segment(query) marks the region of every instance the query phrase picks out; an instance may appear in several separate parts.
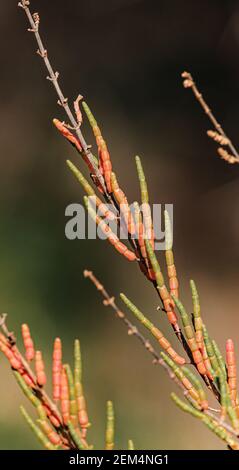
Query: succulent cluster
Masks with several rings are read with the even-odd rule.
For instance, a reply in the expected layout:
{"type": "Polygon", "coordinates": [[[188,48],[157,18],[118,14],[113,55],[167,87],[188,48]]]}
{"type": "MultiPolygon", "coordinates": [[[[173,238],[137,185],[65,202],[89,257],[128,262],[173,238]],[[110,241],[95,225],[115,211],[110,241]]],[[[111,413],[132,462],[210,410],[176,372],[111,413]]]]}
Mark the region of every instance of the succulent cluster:
{"type": "MultiPolygon", "coordinates": [[[[42,352],[36,349],[27,323],[22,325],[22,337],[24,348],[24,354],[19,349],[14,334],[8,330],[4,313],[0,318],[0,326],[2,331],[0,335],[0,350],[8,360],[16,380],[21,390],[35,409],[37,416],[36,422],[22,405],[20,409],[23,416],[41,444],[48,450],[66,450],[75,449],[88,450],[94,447],[88,444],[87,432],[90,426],[82,382],[82,364],[80,343],[77,338],[74,343],[74,366],[73,371],[70,365],[63,363],[62,344],[60,337],[54,340],[52,358],[52,399],[46,390],[47,379],[42,352]]],[[[112,401],[107,402],[106,416],[105,449],[111,451],[114,447],[114,411],[112,401]]],[[[127,444],[131,450],[135,447],[130,439],[127,444]]]]}

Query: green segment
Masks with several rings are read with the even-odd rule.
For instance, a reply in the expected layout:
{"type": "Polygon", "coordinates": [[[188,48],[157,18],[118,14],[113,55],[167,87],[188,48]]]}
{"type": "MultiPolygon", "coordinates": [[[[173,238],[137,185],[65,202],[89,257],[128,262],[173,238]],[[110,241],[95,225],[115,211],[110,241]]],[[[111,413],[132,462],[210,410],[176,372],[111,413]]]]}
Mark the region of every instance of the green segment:
{"type": "Polygon", "coordinates": [[[228,384],[226,382],[226,405],[228,416],[232,424],[233,428],[239,432],[239,422],[236,411],[232,403],[231,397],[230,396],[230,392],[228,384]]]}
{"type": "Polygon", "coordinates": [[[239,422],[236,411],[235,410],[232,404],[229,387],[228,386],[226,377],[223,372],[220,368],[218,368],[217,372],[218,382],[219,380],[220,396],[220,403],[222,408],[227,414],[231,422],[234,429],[239,430],[239,422]]]}
{"type": "Polygon", "coordinates": [[[229,446],[233,446],[235,443],[233,439],[232,439],[230,435],[223,427],[218,425],[217,423],[207,416],[204,416],[203,419],[204,424],[221,439],[225,441],[229,446]]]}
{"type": "Polygon", "coordinates": [[[220,369],[217,371],[217,376],[219,381],[220,395],[220,403],[223,409],[226,411],[227,405],[227,385],[226,380],[220,369]]]}
{"type": "Polygon", "coordinates": [[[83,101],[82,104],[82,106],[85,112],[89,122],[92,128],[96,127],[97,126],[97,122],[91,111],[89,107],[86,103],[86,102],[83,101]]]}
{"type": "Polygon", "coordinates": [[[211,418],[205,414],[195,409],[194,408],[183,401],[174,393],[173,394],[172,392],[171,397],[177,406],[182,410],[190,414],[199,419],[201,419],[204,424],[221,439],[225,441],[230,447],[235,448],[236,448],[236,444],[229,433],[221,426],[211,418]]]}
{"type": "Polygon", "coordinates": [[[69,160],[66,161],[66,162],[68,166],[82,186],[84,190],[87,194],[89,196],[95,196],[95,192],[94,190],[77,167],[69,160]]]}
{"type": "Polygon", "coordinates": [[[70,407],[70,412],[71,420],[74,426],[78,425],[77,424],[77,406],[75,392],[75,388],[73,375],[70,367],[69,364],[65,364],[64,367],[67,377],[69,389],[70,407]]]}
{"type": "Polygon", "coordinates": [[[230,420],[234,429],[238,431],[239,431],[239,423],[236,412],[232,405],[231,401],[227,403],[227,412],[230,420]]]}
{"type": "Polygon", "coordinates": [[[140,224],[142,224],[142,218],[139,205],[137,201],[136,200],[133,204],[134,211],[133,212],[136,227],[136,231],[138,239],[139,239],[140,224]]]}
{"type": "Polygon", "coordinates": [[[94,221],[96,222],[97,215],[95,209],[94,211],[93,205],[95,208],[95,206],[94,202],[92,206],[90,199],[92,197],[84,196],[83,200],[84,200],[85,205],[89,213],[89,214],[94,221]]]}
{"type": "Polygon", "coordinates": [[[185,378],[185,376],[181,368],[180,369],[176,363],[175,365],[175,363],[168,355],[163,352],[160,353],[164,361],[168,366],[173,371],[177,378],[181,381],[185,378]]]}
{"type": "Polygon", "coordinates": [[[81,383],[82,379],[82,364],[81,355],[80,342],[77,338],[74,343],[74,380],[75,384],[77,383],[81,383]]]}
{"type": "Polygon", "coordinates": [[[128,450],[135,450],[135,448],[134,444],[132,440],[128,440],[128,450]]]}
{"type": "Polygon", "coordinates": [[[33,392],[31,388],[27,385],[20,373],[17,371],[13,371],[13,373],[18,383],[24,394],[35,407],[37,407],[40,402],[33,392]]]}
{"type": "Polygon", "coordinates": [[[190,320],[186,310],[180,300],[178,299],[173,295],[172,296],[172,297],[177,307],[181,317],[184,328],[186,338],[189,340],[195,337],[194,336],[194,335],[190,320]]]}
{"type": "Polygon", "coordinates": [[[41,402],[36,396],[33,391],[26,383],[20,373],[16,371],[12,371],[17,381],[25,396],[26,396],[36,409],[40,418],[45,418],[46,414],[41,402]]]}
{"type": "MultiPolygon", "coordinates": [[[[171,250],[172,250],[173,242],[172,230],[170,218],[167,210],[164,211],[165,227],[165,247],[166,251],[171,250]]],[[[174,263],[169,263],[172,264],[174,263]]]]}
{"type": "Polygon", "coordinates": [[[207,353],[213,370],[217,373],[219,368],[219,364],[216,356],[214,350],[212,343],[205,325],[204,324],[202,325],[203,335],[204,341],[207,353]]]}
{"type": "Polygon", "coordinates": [[[215,340],[212,340],[212,346],[217,360],[221,370],[226,380],[227,376],[226,367],[225,362],[223,358],[219,348],[215,340]]]}
{"type": "MultiPolygon", "coordinates": [[[[164,361],[173,372],[178,379],[184,384],[184,380],[187,378],[190,382],[192,387],[191,388],[186,396],[186,397],[195,408],[200,410],[200,409],[199,405],[198,407],[196,402],[197,401],[199,397],[201,400],[199,389],[202,388],[200,382],[196,378],[192,372],[190,371],[185,367],[180,367],[170,358],[163,352],[161,352],[161,355],[164,361]],[[190,394],[193,401],[191,401],[188,397],[190,394]],[[196,381],[192,379],[194,379],[195,377],[196,381]]],[[[205,393],[203,397],[204,399],[205,397],[205,393]]]]}
{"type": "Polygon", "coordinates": [[[145,239],[145,243],[147,251],[153,270],[155,274],[157,285],[158,288],[162,288],[165,284],[163,275],[161,271],[160,266],[157,259],[154,251],[149,240],[145,239]]]}
{"type": "Polygon", "coordinates": [[[115,173],[113,172],[111,172],[111,180],[112,186],[115,192],[115,188],[116,189],[119,187],[117,178],[115,173]]]}
{"type": "Polygon", "coordinates": [[[206,401],[206,395],[201,382],[197,376],[189,369],[185,366],[182,366],[182,370],[184,374],[192,384],[198,392],[199,396],[201,401],[206,401]]]}
{"type": "Polygon", "coordinates": [[[181,400],[175,393],[171,393],[171,397],[172,399],[179,408],[185,412],[186,412],[192,415],[197,418],[202,419],[204,415],[203,414],[203,413],[194,408],[190,405],[181,400]]]}
{"type": "Polygon", "coordinates": [[[190,286],[192,295],[194,316],[195,319],[201,317],[201,311],[200,306],[199,297],[195,282],[192,280],[190,280],[190,286]]]}
{"type": "Polygon", "coordinates": [[[75,441],[74,442],[78,449],[82,450],[86,448],[85,447],[83,443],[79,433],[76,430],[71,422],[69,421],[67,425],[68,428],[73,441],[75,441]]]}
{"type": "Polygon", "coordinates": [[[140,322],[150,331],[152,331],[154,327],[153,323],[151,323],[139,309],[122,293],[121,292],[120,296],[124,303],[140,322]]]}
{"type": "Polygon", "coordinates": [[[141,160],[139,156],[136,156],[135,158],[137,171],[140,185],[141,195],[141,199],[142,203],[148,203],[149,201],[148,190],[144,172],[142,165],[141,160]]]}

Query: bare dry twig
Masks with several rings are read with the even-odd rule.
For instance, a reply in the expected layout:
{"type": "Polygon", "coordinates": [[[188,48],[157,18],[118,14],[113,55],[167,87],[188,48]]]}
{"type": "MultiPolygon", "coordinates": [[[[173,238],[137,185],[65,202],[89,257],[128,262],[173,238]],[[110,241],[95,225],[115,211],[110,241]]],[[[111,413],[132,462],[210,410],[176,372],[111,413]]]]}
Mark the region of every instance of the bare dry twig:
{"type": "MultiPolygon", "coordinates": [[[[93,271],[85,270],[84,273],[84,277],[89,279],[94,285],[104,298],[103,303],[105,306],[109,306],[115,311],[116,317],[120,319],[126,326],[128,330],[128,335],[134,335],[141,343],[144,347],[153,357],[153,364],[158,364],[163,367],[168,374],[170,379],[174,381],[177,386],[182,390],[184,396],[190,398],[190,402],[196,405],[195,399],[189,397],[189,391],[185,387],[183,383],[178,379],[173,371],[169,368],[165,362],[156,351],[153,347],[149,340],[145,338],[134,324],[128,319],[126,315],[118,306],[115,301],[115,298],[108,293],[105,288],[92,272],[93,271]]],[[[218,411],[211,407],[207,409],[202,410],[203,413],[217,422],[217,424],[233,435],[239,438],[238,432],[231,426],[227,423],[217,416],[218,411]]]]}
{"type": "Polygon", "coordinates": [[[183,82],[184,87],[191,89],[195,97],[199,103],[213,125],[216,131],[211,130],[207,131],[208,136],[221,145],[226,146],[230,149],[232,155],[227,152],[226,150],[221,147],[218,148],[218,152],[221,157],[229,163],[239,163],[239,155],[236,149],[229,138],[226,134],[220,123],[219,123],[206,102],[203,97],[201,93],[198,89],[196,84],[192,76],[189,72],[184,71],[182,74],[183,82]]]}
{"type": "Polygon", "coordinates": [[[81,131],[79,123],[76,120],[72,112],[68,103],[68,98],[65,97],[61,87],[59,84],[59,72],[55,72],[53,68],[49,59],[47,50],[44,45],[39,32],[40,21],[40,17],[38,13],[32,14],[29,8],[30,4],[30,0],[22,0],[18,5],[24,10],[29,22],[31,27],[27,31],[34,33],[37,43],[39,48],[37,52],[44,61],[44,62],[49,74],[47,77],[48,80],[52,82],[58,96],[58,104],[63,107],[68,117],[71,124],[72,128],[75,132],[79,140],[82,147],[82,152],[84,157],[87,159],[94,170],[94,175],[98,180],[105,194],[107,194],[107,189],[103,178],[96,164],[93,156],[88,145],[87,144],[81,131]]]}

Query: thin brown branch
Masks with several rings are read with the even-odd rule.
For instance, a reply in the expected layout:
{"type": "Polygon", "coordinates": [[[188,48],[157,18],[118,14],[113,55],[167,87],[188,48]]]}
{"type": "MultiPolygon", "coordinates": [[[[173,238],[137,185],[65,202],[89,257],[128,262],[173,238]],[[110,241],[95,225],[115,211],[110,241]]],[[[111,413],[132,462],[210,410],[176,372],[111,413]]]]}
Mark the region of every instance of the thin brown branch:
{"type": "Polygon", "coordinates": [[[149,340],[148,340],[141,334],[136,326],[132,323],[128,319],[125,314],[117,305],[114,297],[110,296],[104,287],[100,282],[95,276],[92,271],[84,270],[84,277],[89,278],[96,288],[101,294],[105,300],[103,302],[105,306],[109,306],[115,311],[116,317],[120,319],[126,326],[128,330],[128,334],[136,336],[137,338],[145,348],[153,357],[155,364],[163,362],[151,344],[149,340]]]}
{"type": "MultiPolygon", "coordinates": [[[[196,84],[192,76],[189,72],[184,71],[182,74],[182,78],[184,79],[183,84],[185,88],[190,88],[192,91],[195,97],[201,106],[203,110],[213,125],[217,133],[221,135],[221,139],[216,135],[213,136],[211,131],[207,134],[222,145],[228,146],[235,160],[239,162],[239,155],[236,149],[229,138],[226,134],[220,123],[219,123],[198,89],[196,84]]],[[[234,163],[233,161],[228,163],[234,163]]]]}

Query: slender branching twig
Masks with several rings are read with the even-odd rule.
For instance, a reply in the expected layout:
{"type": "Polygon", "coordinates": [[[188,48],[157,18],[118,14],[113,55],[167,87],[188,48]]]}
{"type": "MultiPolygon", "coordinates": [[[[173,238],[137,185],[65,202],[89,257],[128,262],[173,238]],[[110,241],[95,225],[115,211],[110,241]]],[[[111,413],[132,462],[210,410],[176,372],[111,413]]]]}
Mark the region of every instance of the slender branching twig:
{"type": "Polygon", "coordinates": [[[129,320],[126,315],[118,306],[115,301],[115,297],[109,295],[105,288],[95,276],[92,271],[86,270],[85,269],[84,274],[84,278],[89,278],[99,292],[100,292],[104,299],[103,302],[105,306],[109,306],[115,311],[116,317],[120,319],[126,326],[128,330],[128,334],[136,336],[137,338],[142,344],[145,348],[153,357],[153,363],[155,364],[163,362],[158,354],[153,347],[149,340],[144,337],[140,332],[136,326],[129,320]]]}
{"type": "Polygon", "coordinates": [[[222,146],[225,146],[229,148],[232,155],[231,155],[222,147],[218,147],[218,152],[221,157],[229,163],[239,163],[239,155],[235,147],[214,115],[203,97],[201,93],[198,89],[196,84],[192,76],[189,72],[184,71],[182,74],[183,82],[184,87],[191,89],[195,97],[201,106],[203,110],[215,128],[215,132],[211,130],[207,131],[208,136],[217,142],[222,146]]]}
{"type": "MultiPolygon", "coordinates": [[[[31,14],[29,0],[23,0],[18,4],[25,12],[30,24],[29,31],[34,33],[38,46],[38,53],[42,58],[48,71],[48,79],[52,82],[58,96],[58,102],[64,109],[70,122],[66,124],[54,119],[55,125],[65,138],[71,142],[86,162],[90,170],[93,181],[106,202],[111,202],[115,210],[115,215],[104,204],[103,216],[96,213],[91,204],[91,196],[96,197],[96,207],[100,206],[101,200],[78,169],[68,160],[68,165],[83,187],[87,195],[84,200],[90,215],[106,236],[115,249],[129,261],[137,261],[141,270],[154,287],[161,301],[161,310],[166,313],[170,324],[183,347],[189,360],[188,364],[193,365],[196,370],[197,376],[185,366],[187,360],[176,352],[163,334],[123,293],[121,298],[134,315],[151,333],[164,351],[159,355],[151,344],[129,320],[91,271],[85,271],[84,274],[93,282],[104,298],[104,305],[112,307],[118,317],[127,327],[129,333],[136,336],[153,358],[153,362],[162,366],[181,389],[189,404],[181,401],[174,393],[172,397],[178,407],[198,418],[232,449],[238,449],[238,443],[231,438],[239,435],[239,399],[237,394],[235,354],[232,340],[227,340],[226,353],[226,364],[215,342],[210,337],[201,317],[198,293],[194,282],[190,281],[194,311],[191,319],[179,298],[179,282],[172,247],[172,236],[169,215],[165,211],[165,232],[166,246],[165,253],[168,281],[166,281],[155,251],[155,239],[149,201],[148,189],[140,157],[136,156],[136,164],[140,187],[142,204],[140,210],[137,201],[135,205],[138,220],[136,225],[126,196],[118,183],[116,175],[112,170],[112,163],[108,149],[97,122],[87,104],[83,102],[82,104],[96,140],[99,160],[94,157],[81,132],[82,116],[80,105],[82,97],[78,96],[74,103],[74,116],[58,82],[59,74],[53,70],[39,32],[40,18],[38,13],[31,14]],[[119,224],[122,206],[123,223],[130,248],[121,242],[104,220],[113,215],[119,224]],[[220,415],[208,404],[202,379],[220,403],[220,415]]],[[[198,89],[189,72],[183,72],[184,86],[192,89],[193,93],[214,126],[215,130],[207,132],[210,137],[220,144],[218,151],[219,155],[230,163],[239,162],[239,156],[235,148],[214,116],[198,89]],[[230,149],[230,155],[224,147],[230,149]]],[[[114,416],[112,404],[108,402],[107,439],[106,448],[113,448],[113,428],[114,416]]],[[[63,384],[68,381],[72,404],[74,401],[71,370],[66,365],[63,377],[63,384]]],[[[14,337],[7,332],[4,317],[2,317],[3,329],[11,348],[15,348],[14,337]]],[[[71,423],[67,428],[76,446],[78,440],[71,423]]],[[[21,362],[25,371],[30,374],[28,363],[21,362]]],[[[41,369],[41,355],[38,355],[38,361],[41,369]]],[[[29,375],[30,379],[34,382],[34,376],[29,375]]],[[[18,358],[18,350],[14,350],[18,358]]],[[[49,399],[41,395],[43,400],[49,399]]]]}
{"type": "MultiPolygon", "coordinates": [[[[171,380],[173,380],[177,386],[183,391],[183,395],[191,401],[189,402],[195,406],[193,407],[198,407],[196,400],[190,396],[190,392],[185,386],[182,380],[179,379],[173,371],[167,364],[163,358],[158,354],[151,344],[148,339],[145,338],[134,324],[128,319],[126,315],[118,306],[115,301],[115,297],[110,296],[110,295],[105,288],[101,282],[95,276],[92,271],[86,270],[84,272],[84,277],[89,279],[100,293],[103,297],[103,304],[112,308],[116,315],[126,326],[128,330],[128,335],[134,335],[141,343],[144,347],[153,357],[153,364],[158,364],[164,368],[167,372],[171,380]]],[[[217,415],[218,411],[211,407],[206,408],[201,411],[207,416],[213,419],[218,425],[226,430],[236,437],[239,438],[238,430],[236,430],[231,426],[219,417],[217,415]]]]}

